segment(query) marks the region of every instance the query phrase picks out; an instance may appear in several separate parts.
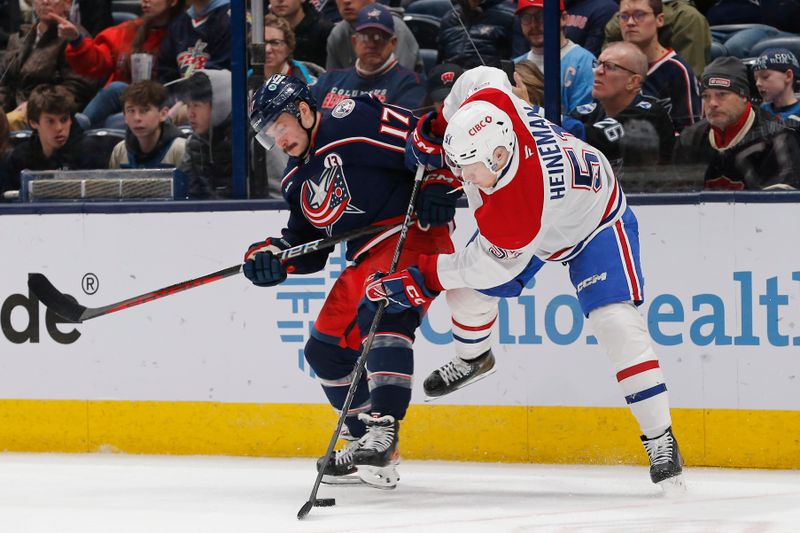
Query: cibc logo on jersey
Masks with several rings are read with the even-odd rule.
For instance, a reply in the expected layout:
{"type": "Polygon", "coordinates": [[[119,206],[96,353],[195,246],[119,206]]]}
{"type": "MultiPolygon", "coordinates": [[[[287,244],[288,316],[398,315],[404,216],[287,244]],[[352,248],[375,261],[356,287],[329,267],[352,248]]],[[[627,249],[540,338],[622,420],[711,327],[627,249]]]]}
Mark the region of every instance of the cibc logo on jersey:
{"type": "Polygon", "coordinates": [[[351,197],[343,169],[342,159],[337,153],[331,153],[324,158],[324,169],[318,179],[311,178],[302,183],[302,211],[311,224],[320,229],[325,229],[329,236],[332,232],[332,227],[345,213],[358,214],[364,212],[351,204],[351,197]]]}
{"type": "Polygon", "coordinates": [[[468,130],[468,135],[472,136],[476,135],[479,131],[485,127],[493,121],[492,117],[487,115],[487,116],[473,126],[468,130]]]}

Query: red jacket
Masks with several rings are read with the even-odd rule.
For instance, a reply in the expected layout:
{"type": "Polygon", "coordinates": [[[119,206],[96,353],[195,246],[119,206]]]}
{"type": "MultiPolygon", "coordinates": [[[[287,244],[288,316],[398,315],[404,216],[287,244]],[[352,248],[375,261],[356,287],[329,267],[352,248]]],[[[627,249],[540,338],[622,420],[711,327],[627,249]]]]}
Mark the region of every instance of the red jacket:
{"type": "MultiPolygon", "coordinates": [[[[114,81],[131,82],[129,59],[132,44],[137,30],[144,21],[141,17],[108,28],[100,33],[94,39],[85,36],[77,46],[70,44],[65,51],[65,55],[70,65],[78,74],[94,79],[101,79],[106,78],[106,85],[114,81]]],[[[166,32],[166,27],[150,29],[140,52],[152,53],[157,59],[160,44],[166,32]]],[[[153,67],[155,73],[155,63],[153,67]]]]}

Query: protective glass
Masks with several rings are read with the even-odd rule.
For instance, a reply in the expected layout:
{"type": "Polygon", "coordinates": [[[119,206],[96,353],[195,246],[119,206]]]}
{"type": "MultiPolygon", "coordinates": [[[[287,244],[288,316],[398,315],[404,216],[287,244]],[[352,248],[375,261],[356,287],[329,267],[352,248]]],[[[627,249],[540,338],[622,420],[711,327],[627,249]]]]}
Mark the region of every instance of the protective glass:
{"type": "Polygon", "coordinates": [[[257,133],[256,136],[257,141],[267,150],[271,150],[286,133],[287,129],[285,125],[276,123],[276,121],[267,122],[257,133]]]}

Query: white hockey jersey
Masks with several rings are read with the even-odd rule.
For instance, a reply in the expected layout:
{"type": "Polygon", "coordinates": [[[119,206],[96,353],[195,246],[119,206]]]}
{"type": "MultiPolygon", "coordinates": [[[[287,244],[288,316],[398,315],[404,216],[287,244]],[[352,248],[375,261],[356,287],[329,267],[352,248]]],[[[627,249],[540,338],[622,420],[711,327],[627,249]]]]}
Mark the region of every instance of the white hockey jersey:
{"type": "Polygon", "coordinates": [[[479,234],[466,248],[454,254],[436,256],[420,265],[429,284],[436,289],[470,288],[489,289],[510,281],[522,272],[535,257],[545,261],[566,261],[576,256],[595,235],[618,220],[626,209],[625,197],[607,160],[601,152],[543,118],[540,108],[530,105],[513,95],[504,72],[490,67],[478,67],[463,74],[456,82],[445,103],[443,114],[448,121],[464,103],[480,100],[493,104],[511,117],[517,142],[509,168],[494,187],[486,189],[464,182],[464,191],[478,224],[479,234]]]}

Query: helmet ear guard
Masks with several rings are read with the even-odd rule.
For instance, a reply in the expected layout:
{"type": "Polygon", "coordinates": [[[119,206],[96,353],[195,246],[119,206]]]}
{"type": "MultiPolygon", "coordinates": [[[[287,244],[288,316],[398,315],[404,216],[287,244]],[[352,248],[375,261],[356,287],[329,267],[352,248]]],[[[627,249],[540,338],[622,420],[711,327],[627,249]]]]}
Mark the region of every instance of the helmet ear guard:
{"type": "Polygon", "coordinates": [[[516,137],[510,117],[503,111],[488,102],[475,101],[467,104],[458,110],[450,119],[443,141],[443,149],[446,161],[456,175],[460,175],[461,167],[481,161],[492,173],[499,173],[506,167],[511,157],[495,157],[495,150],[502,147],[512,155],[516,142],[516,137]]]}

